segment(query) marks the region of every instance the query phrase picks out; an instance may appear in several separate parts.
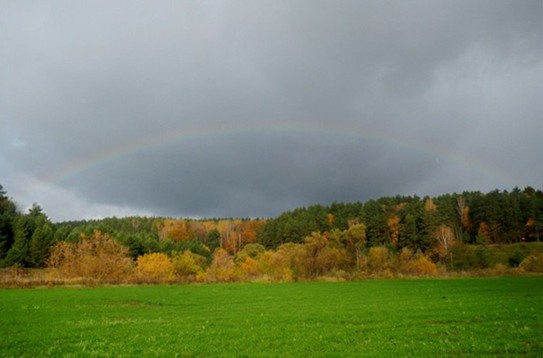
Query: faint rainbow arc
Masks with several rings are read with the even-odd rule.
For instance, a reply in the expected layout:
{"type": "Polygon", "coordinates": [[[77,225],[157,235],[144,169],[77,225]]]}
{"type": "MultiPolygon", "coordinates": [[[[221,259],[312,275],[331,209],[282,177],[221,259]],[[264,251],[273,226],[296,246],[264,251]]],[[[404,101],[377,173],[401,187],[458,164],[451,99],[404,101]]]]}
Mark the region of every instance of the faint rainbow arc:
{"type": "Polygon", "coordinates": [[[352,136],[366,140],[376,141],[389,145],[401,146],[418,152],[448,160],[484,174],[493,176],[502,179],[513,185],[519,181],[510,174],[504,173],[490,164],[479,161],[462,153],[446,148],[430,141],[422,142],[404,135],[403,136],[393,135],[377,128],[359,125],[343,128],[321,123],[311,125],[288,122],[282,122],[278,125],[249,125],[245,124],[234,126],[219,125],[177,129],[156,133],[95,152],[79,160],[70,163],[56,171],[38,178],[40,183],[53,184],[106,163],[111,162],[126,156],[156,147],[162,146],[185,140],[209,138],[220,136],[225,136],[248,132],[261,131],[335,134],[343,136],[352,136]]]}

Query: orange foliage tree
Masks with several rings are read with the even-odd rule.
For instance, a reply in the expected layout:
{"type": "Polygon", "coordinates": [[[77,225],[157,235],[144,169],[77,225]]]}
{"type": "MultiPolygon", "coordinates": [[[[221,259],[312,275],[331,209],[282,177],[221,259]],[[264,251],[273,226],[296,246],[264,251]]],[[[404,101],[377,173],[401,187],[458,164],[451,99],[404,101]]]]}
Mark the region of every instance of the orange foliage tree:
{"type": "Polygon", "coordinates": [[[204,274],[198,276],[199,280],[210,282],[229,282],[236,281],[238,278],[235,265],[232,256],[228,254],[226,250],[219,248],[214,251],[213,259],[211,264],[204,274]]]}
{"type": "Polygon", "coordinates": [[[398,272],[401,274],[418,276],[419,275],[433,275],[437,274],[437,268],[435,264],[425,256],[420,253],[413,254],[413,252],[408,248],[403,248],[398,255],[398,272]]]}
{"type": "Polygon", "coordinates": [[[265,274],[261,271],[261,267],[259,263],[260,258],[266,253],[265,247],[260,244],[253,243],[251,244],[247,244],[241,251],[237,253],[234,259],[238,269],[238,273],[241,279],[248,280],[253,280],[261,277],[265,274]]]}
{"type": "Polygon", "coordinates": [[[336,241],[328,239],[329,235],[328,233],[322,234],[315,232],[304,239],[305,243],[303,246],[305,252],[304,259],[303,272],[307,278],[326,275],[335,270],[340,270],[345,269],[349,261],[349,255],[345,249],[336,241]]]}
{"type": "Polygon", "coordinates": [[[59,273],[65,277],[80,277],[96,279],[102,281],[108,282],[113,281],[123,281],[129,276],[133,266],[132,261],[129,256],[129,249],[113,240],[106,234],[96,230],[92,236],[82,235],[78,243],[72,244],[63,241],[59,242],[53,246],[48,262],[49,267],[57,268],[59,273]]]}
{"type": "Polygon", "coordinates": [[[165,219],[163,222],[159,232],[159,236],[164,239],[169,239],[175,242],[190,240],[194,239],[194,233],[190,229],[189,223],[185,220],[179,219],[165,219]]]}
{"type": "Polygon", "coordinates": [[[389,227],[391,244],[396,247],[399,241],[400,227],[400,219],[398,215],[394,214],[387,218],[387,223],[389,227]]]}

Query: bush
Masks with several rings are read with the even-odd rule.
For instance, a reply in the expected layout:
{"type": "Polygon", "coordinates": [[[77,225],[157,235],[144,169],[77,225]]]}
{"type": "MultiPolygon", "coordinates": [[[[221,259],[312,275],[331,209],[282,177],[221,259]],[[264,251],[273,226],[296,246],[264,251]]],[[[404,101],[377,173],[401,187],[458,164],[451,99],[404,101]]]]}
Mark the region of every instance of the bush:
{"type": "Polygon", "coordinates": [[[200,255],[192,253],[190,250],[185,250],[183,254],[175,253],[172,258],[173,267],[176,275],[184,279],[193,280],[196,276],[204,271],[204,267],[206,262],[206,258],[200,255]]]}
{"type": "Polygon", "coordinates": [[[512,254],[509,258],[509,260],[508,260],[511,267],[518,267],[521,263],[524,260],[525,256],[522,251],[518,248],[512,253],[512,254]]]}
{"type": "Polygon", "coordinates": [[[367,257],[367,264],[369,269],[371,273],[381,273],[390,274],[393,267],[394,266],[393,257],[387,247],[382,246],[370,247],[367,257]]]}
{"type": "Polygon", "coordinates": [[[411,250],[407,248],[403,248],[400,252],[398,256],[398,271],[402,274],[418,276],[419,275],[436,275],[438,271],[436,265],[429,259],[421,253],[413,254],[411,250]]]}
{"type": "Polygon", "coordinates": [[[151,253],[138,257],[136,264],[135,273],[136,278],[155,282],[168,281],[173,280],[175,272],[173,263],[169,256],[163,253],[151,253]]]}
{"type": "Polygon", "coordinates": [[[258,261],[248,256],[246,256],[242,261],[238,261],[238,273],[241,279],[245,280],[258,278],[261,274],[259,268],[258,261]]]}
{"type": "Polygon", "coordinates": [[[205,273],[198,275],[198,279],[202,281],[213,282],[229,282],[236,281],[238,278],[236,271],[236,267],[233,260],[233,257],[229,255],[227,251],[220,248],[215,250],[211,264],[205,273]]]}
{"type": "Polygon", "coordinates": [[[342,248],[328,246],[320,250],[315,259],[318,275],[328,275],[334,271],[341,271],[347,268],[350,261],[350,257],[346,250],[342,248]]]}
{"type": "Polygon", "coordinates": [[[455,270],[468,270],[476,267],[476,263],[475,250],[474,246],[462,243],[463,242],[456,242],[452,248],[452,268],[455,270]]]}
{"type": "MultiPolygon", "coordinates": [[[[258,263],[259,271],[266,277],[275,282],[290,282],[294,280],[294,274],[291,268],[290,263],[290,257],[286,255],[284,251],[279,250],[276,252],[270,251],[266,251],[259,259],[258,263]]],[[[286,244],[289,245],[296,245],[294,244],[286,244]]]]}
{"type": "Polygon", "coordinates": [[[508,272],[508,268],[504,265],[500,263],[499,263],[489,270],[489,273],[492,275],[503,275],[507,273],[508,272]]]}
{"type": "Polygon", "coordinates": [[[475,256],[476,266],[479,268],[488,268],[490,265],[490,252],[487,247],[486,245],[479,245],[475,250],[475,256]]]}
{"type": "Polygon", "coordinates": [[[127,279],[132,271],[133,263],[129,256],[129,249],[112,240],[109,236],[96,230],[92,236],[83,235],[77,244],[72,244],[65,242],[59,242],[52,248],[48,263],[49,266],[57,269],[65,277],[80,277],[96,279],[101,282],[120,282],[127,279]]]}
{"type": "Polygon", "coordinates": [[[247,257],[249,257],[256,260],[257,259],[265,252],[265,248],[263,245],[256,243],[252,243],[244,246],[244,247],[241,251],[236,254],[235,258],[236,264],[238,261],[242,261],[247,257]]]}
{"type": "Polygon", "coordinates": [[[287,243],[280,246],[275,253],[274,258],[275,265],[278,265],[278,270],[273,270],[281,275],[291,276],[291,278],[295,280],[309,278],[312,273],[307,261],[307,251],[304,244],[287,243]]]}
{"type": "Polygon", "coordinates": [[[425,256],[420,256],[413,260],[411,266],[412,264],[412,271],[414,275],[435,275],[438,273],[437,266],[430,260],[425,256]]]}
{"type": "Polygon", "coordinates": [[[519,266],[522,270],[526,272],[539,273],[543,273],[543,254],[539,253],[532,253],[523,260],[519,266]]]}

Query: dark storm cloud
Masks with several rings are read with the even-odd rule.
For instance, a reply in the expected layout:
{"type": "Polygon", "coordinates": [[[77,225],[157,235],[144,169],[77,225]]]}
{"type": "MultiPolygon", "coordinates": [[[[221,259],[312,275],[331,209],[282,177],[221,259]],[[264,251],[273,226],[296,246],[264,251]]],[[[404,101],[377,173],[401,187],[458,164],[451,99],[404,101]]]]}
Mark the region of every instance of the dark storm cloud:
{"type": "Polygon", "coordinates": [[[539,137],[542,130],[542,3],[538,1],[366,1],[332,1],[141,2],[14,2],[0,4],[0,102],[2,185],[24,205],[42,199],[46,211],[54,218],[106,215],[133,213],[200,216],[269,216],[294,207],[319,202],[362,200],[383,195],[408,194],[433,194],[450,191],[508,189],[513,185],[543,187],[542,151],[539,137]],[[184,130],[202,135],[144,149],[58,177],[68,166],[148,137],[158,137],[184,130]]]}

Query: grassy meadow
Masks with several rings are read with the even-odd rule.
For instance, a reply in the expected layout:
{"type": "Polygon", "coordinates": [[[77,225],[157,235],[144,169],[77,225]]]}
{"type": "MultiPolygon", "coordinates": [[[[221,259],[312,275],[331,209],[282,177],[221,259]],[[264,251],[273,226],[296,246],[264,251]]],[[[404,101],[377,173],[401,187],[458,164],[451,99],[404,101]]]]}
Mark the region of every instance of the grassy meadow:
{"type": "Polygon", "coordinates": [[[251,283],[200,285],[123,286],[71,288],[0,289],[0,357],[40,356],[81,357],[197,356],[278,357],[359,356],[381,357],[402,356],[473,356],[540,356],[543,352],[543,277],[526,277],[392,280],[372,280],[359,282],[264,284],[251,283]]]}

